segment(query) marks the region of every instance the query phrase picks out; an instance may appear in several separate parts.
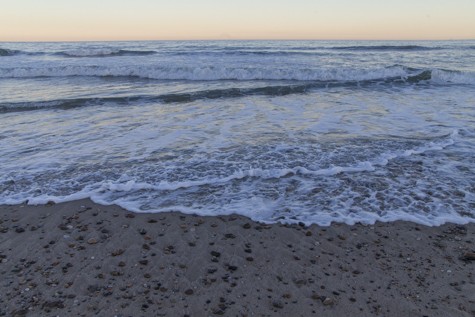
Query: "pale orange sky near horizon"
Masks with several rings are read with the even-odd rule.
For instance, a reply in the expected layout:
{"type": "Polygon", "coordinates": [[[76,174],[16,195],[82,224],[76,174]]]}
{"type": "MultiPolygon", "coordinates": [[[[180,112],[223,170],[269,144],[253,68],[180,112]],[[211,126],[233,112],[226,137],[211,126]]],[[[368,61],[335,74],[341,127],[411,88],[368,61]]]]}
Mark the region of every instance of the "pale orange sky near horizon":
{"type": "Polygon", "coordinates": [[[325,1],[295,0],[291,1],[277,0],[243,0],[238,2],[225,0],[204,0],[200,1],[180,0],[163,0],[159,1],[145,0],[104,0],[100,1],[84,0],[77,4],[70,0],[20,0],[12,1],[0,0],[0,41],[56,41],[101,40],[246,39],[385,39],[389,40],[402,39],[412,40],[419,39],[475,39],[475,0],[455,0],[451,1],[431,0],[409,0],[391,1],[363,0],[357,1],[343,0],[325,1]]]}

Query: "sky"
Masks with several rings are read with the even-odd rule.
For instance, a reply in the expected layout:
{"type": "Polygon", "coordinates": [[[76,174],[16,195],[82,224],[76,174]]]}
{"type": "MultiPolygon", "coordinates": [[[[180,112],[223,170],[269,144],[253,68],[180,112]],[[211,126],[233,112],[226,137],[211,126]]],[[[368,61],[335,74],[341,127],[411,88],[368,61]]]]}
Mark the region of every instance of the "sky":
{"type": "Polygon", "coordinates": [[[383,39],[387,40],[446,39],[475,39],[475,0],[272,0],[6,0],[0,0],[0,41],[65,41],[98,40],[174,40],[197,39],[383,39]]]}

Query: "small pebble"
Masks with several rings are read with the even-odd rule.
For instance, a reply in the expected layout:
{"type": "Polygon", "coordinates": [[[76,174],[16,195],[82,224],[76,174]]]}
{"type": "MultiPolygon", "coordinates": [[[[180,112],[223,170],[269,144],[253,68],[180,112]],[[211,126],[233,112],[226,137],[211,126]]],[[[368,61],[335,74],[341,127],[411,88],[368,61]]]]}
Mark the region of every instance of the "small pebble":
{"type": "Polygon", "coordinates": [[[250,223],[245,223],[242,227],[245,229],[250,229],[251,227],[250,223]]]}
{"type": "Polygon", "coordinates": [[[211,251],[211,255],[215,257],[220,257],[221,253],[216,251],[211,251]]]}
{"type": "Polygon", "coordinates": [[[323,301],[323,305],[328,306],[330,306],[334,304],[334,300],[332,298],[326,297],[323,301]]]}
{"type": "Polygon", "coordinates": [[[272,302],[272,306],[275,308],[281,309],[284,308],[284,304],[280,301],[276,301],[278,300],[272,302]]]}

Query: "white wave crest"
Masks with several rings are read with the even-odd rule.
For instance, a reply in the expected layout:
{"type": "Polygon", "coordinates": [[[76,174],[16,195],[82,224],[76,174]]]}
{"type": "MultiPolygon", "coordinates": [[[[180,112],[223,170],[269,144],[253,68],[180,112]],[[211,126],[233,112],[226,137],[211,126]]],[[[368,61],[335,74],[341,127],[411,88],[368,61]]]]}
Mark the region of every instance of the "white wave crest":
{"type": "Polygon", "coordinates": [[[403,67],[396,67],[369,69],[337,68],[328,69],[294,68],[259,68],[202,66],[196,67],[188,66],[178,67],[156,66],[110,66],[88,65],[67,65],[65,66],[0,68],[0,78],[50,77],[87,76],[97,76],[101,77],[110,76],[120,77],[127,76],[164,80],[185,80],[196,81],[219,80],[287,80],[310,81],[356,81],[373,80],[398,77],[405,78],[411,74],[403,67]]]}
{"type": "MultiPolygon", "coordinates": [[[[64,65],[56,66],[0,68],[0,78],[60,77],[81,76],[108,77],[135,77],[151,79],[164,80],[210,81],[219,80],[285,80],[308,81],[334,81],[349,82],[374,80],[397,79],[405,80],[417,77],[418,73],[407,69],[402,66],[398,66],[368,69],[346,68],[287,68],[245,67],[191,66],[165,66],[157,65],[153,66],[135,65],[64,65]]],[[[430,71],[432,83],[475,84],[475,73],[471,72],[451,71],[435,69],[430,71]]],[[[75,56],[101,56],[108,54],[118,54],[122,51],[106,50],[97,52],[74,52],[75,56]]]]}

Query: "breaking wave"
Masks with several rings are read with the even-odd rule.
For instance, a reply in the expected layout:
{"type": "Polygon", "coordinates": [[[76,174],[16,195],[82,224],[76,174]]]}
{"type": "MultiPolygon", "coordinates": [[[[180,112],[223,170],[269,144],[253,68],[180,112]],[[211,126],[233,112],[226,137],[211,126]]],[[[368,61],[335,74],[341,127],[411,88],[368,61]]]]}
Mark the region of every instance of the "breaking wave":
{"type": "Polygon", "coordinates": [[[393,77],[362,81],[322,81],[306,82],[299,84],[273,85],[251,88],[232,88],[214,89],[180,93],[172,93],[156,95],[135,95],[115,97],[99,97],[87,98],[65,99],[41,101],[0,103],[0,112],[10,112],[27,111],[45,109],[61,109],[65,110],[75,108],[89,106],[96,106],[111,103],[115,105],[127,105],[134,102],[156,102],[164,104],[175,103],[182,103],[205,99],[235,98],[260,95],[263,96],[281,96],[293,94],[303,94],[318,89],[322,89],[338,87],[365,87],[369,88],[372,86],[381,87],[381,84],[393,85],[402,84],[416,84],[420,82],[424,82],[431,79],[431,71],[424,71],[416,75],[405,77],[393,77]]]}
{"type": "Polygon", "coordinates": [[[431,70],[422,70],[412,69],[402,66],[396,66],[368,69],[342,68],[331,68],[327,69],[317,68],[275,68],[241,67],[197,66],[140,66],[136,65],[118,66],[83,65],[60,65],[51,67],[24,67],[0,68],[0,78],[62,77],[79,76],[110,77],[133,77],[162,80],[208,81],[225,80],[249,81],[254,80],[268,80],[319,81],[361,81],[400,78],[404,80],[416,76],[421,76],[427,80],[435,78],[438,83],[474,84],[475,80],[475,73],[468,71],[464,72],[458,71],[437,69],[431,70]]]}
{"type": "Polygon", "coordinates": [[[152,55],[158,53],[155,51],[138,51],[134,50],[114,49],[77,49],[79,50],[63,51],[55,54],[67,57],[103,57],[124,56],[139,56],[152,55]]]}
{"type": "Polygon", "coordinates": [[[338,50],[364,51],[427,51],[438,50],[445,49],[442,47],[434,47],[414,45],[377,45],[373,46],[369,45],[363,45],[361,46],[343,46],[331,47],[331,49],[338,50]]]}
{"type": "Polygon", "coordinates": [[[16,55],[20,53],[21,53],[21,52],[17,50],[13,50],[0,48],[0,57],[5,56],[11,56],[16,55]]]}

